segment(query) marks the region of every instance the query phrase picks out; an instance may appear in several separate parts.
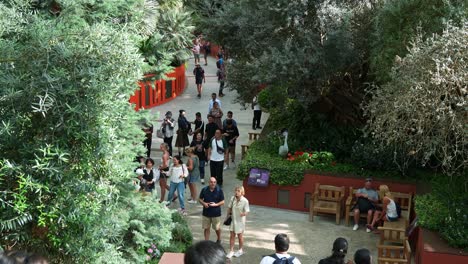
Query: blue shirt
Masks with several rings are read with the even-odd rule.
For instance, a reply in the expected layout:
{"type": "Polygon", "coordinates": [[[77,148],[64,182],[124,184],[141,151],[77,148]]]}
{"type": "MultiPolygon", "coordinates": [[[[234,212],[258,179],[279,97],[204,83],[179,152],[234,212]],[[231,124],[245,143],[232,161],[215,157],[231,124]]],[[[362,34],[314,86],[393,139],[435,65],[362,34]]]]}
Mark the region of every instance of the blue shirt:
{"type": "Polygon", "coordinates": [[[376,191],[372,189],[371,189],[362,188],[358,189],[357,193],[360,193],[367,194],[368,197],[373,200],[378,200],[379,197],[377,192],[376,191]]]}
{"type": "MultiPolygon", "coordinates": [[[[200,197],[204,202],[208,203],[212,202],[217,203],[224,201],[224,195],[222,189],[217,186],[215,188],[212,192],[209,187],[208,185],[201,190],[199,199],[200,197]]],[[[203,211],[202,215],[206,217],[220,217],[221,215],[221,206],[216,206],[218,207],[209,207],[207,208],[203,207],[203,211]]]]}

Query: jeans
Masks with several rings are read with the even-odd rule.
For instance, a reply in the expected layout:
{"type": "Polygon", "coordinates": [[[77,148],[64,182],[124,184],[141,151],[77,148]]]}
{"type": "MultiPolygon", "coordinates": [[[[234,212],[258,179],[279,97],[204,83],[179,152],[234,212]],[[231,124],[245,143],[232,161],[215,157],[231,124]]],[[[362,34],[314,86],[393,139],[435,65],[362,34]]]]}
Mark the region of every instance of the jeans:
{"type": "Polygon", "coordinates": [[[223,94],[223,90],[225,85],[225,81],[220,81],[219,91],[219,95],[223,94]]]}
{"type": "Polygon", "coordinates": [[[210,169],[211,177],[215,177],[219,186],[222,187],[223,183],[223,169],[224,161],[215,161],[211,160],[210,163],[210,169]]]}
{"type": "Polygon", "coordinates": [[[199,163],[200,178],[203,179],[204,179],[205,173],[205,160],[200,160],[199,163]]]}
{"type": "Polygon", "coordinates": [[[185,185],[184,181],[183,181],[179,183],[175,183],[171,181],[170,184],[170,188],[168,197],[168,201],[171,202],[173,198],[175,190],[177,189],[179,199],[180,207],[181,209],[185,209],[184,199],[185,189],[185,185]]]}

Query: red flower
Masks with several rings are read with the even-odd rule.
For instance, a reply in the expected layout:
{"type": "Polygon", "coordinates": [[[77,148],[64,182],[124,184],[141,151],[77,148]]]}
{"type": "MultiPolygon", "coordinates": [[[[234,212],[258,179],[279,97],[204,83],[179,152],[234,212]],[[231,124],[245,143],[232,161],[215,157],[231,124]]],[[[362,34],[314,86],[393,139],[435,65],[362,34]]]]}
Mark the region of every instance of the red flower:
{"type": "Polygon", "coordinates": [[[305,153],[301,151],[302,152],[298,152],[298,155],[301,156],[305,153]]]}

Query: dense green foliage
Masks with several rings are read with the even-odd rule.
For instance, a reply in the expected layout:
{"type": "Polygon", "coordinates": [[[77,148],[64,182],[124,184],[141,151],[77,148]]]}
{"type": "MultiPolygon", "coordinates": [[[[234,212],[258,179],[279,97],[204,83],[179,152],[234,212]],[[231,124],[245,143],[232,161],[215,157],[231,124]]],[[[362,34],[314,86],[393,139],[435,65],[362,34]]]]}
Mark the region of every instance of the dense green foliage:
{"type": "MultiPolygon", "coordinates": [[[[0,126],[0,244],[2,248],[19,248],[43,253],[54,262],[93,263],[140,263],[145,261],[144,249],[153,243],[161,247],[170,247],[176,225],[171,218],[171,212],[157,203],[155,197],[141,197],[133,192],[131,181],[135,155],[144,151],[141,145],[144,135],[139,126],[142,119],[148,119],[147,114],[134,112],[128,100],[147,66],[139,50],[139,43],[147,37],[148,13],[158,12],[148,5],[148,1],[136,0],[89,1],[84,0],[43,1],[14,0],[0,2],[0,33],[0,126]]],[[[185,230],[182,239],[175,239],[189,244],[190,238],[185,230]]],[[[178,2],[174,0],[153,2],[159,4],[178,2]]],[[[172,60],[157,62],[169,66],[172,60]]],[[[172,29],[166,29],[165,33],[175,35],[172,29]]],[[[160,53],[164,54],[166,50],[161,48],[160,53]]]]}
{"type": "Polygon", "coordinates": [[[468,194],[466,191],[467,186],[466,177],[456,176],[451,178],[443,177],[435,178],[432,183],[432,189],[431,193],[421,196],[416,197],[415,209],[418,216],[418,223],[424,227],[433,230],[438,231],[447,241],[451,246],[468,249],[468,223],[467,214],[468,194]]]}
{"type": "Polygon", "coordinates": [[[412,160],[417,160],[422,166],[439,166],[449,175],[466,173],[468,166],[468,118],[467,114],[468,104],[467,97],[468,85],[468,47],[467,43],[468,27],[468,22],[461,27],[450,26],[440,36],[436,36],[426,40],[416,39],[409,51],[408,55],[397,63],[390,74],[391,80],[380,88],[370,89],[374,99],[365,107],[365,112],[368,117],[368,132],[379,142],[381,147],[392,146],[400,152],[405,153],[405,159],[398,165],[405,166],[412,160]]]}
{"type": "Polygon", "coordinates": [[[390,73],[395,60],[395,56],[404,57],[408,52],[407,48],[416,35],[420,34],[423,39],[431,37],[433,33],[441,33],[445,27],[448,21],[459,25],[462,19],[468,17],[468,9],[467,2],[463,0],[387,0],[382,3],[376,15],[373,25],[374,29],[371,40],[372,44],[370,59],[372,71],[379,82],[384,82],[389,81],[390,73]]]}

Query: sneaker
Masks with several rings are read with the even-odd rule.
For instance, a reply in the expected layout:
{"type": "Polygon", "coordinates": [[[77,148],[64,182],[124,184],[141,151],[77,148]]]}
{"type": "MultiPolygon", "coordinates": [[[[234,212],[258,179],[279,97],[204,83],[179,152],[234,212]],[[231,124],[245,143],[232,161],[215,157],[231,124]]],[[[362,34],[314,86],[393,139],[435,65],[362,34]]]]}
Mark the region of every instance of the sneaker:
{"type": "Polygon", "coordinates": [[[186,216],[187,216],[187,213],[185,209],[181,209],[180,212],[181,215],[186,216]]]}
{"type": "Polygon", "coordinates": [[[225,165],[223,169],[224,170],[225,170],[229,169],[229,165],[225,165]]]}
{"type": "Polygon", "coordinates": [[[204,185],[205,183],[204,179],[201,179],[201,184],[204,185]]]}
{"type": "Polygon", "coordinates": [[[230,251],[226,256],[226,258],[230,259],[234,256],[234,252],[232,251],[230,251]]]}
{"type": "Polygon", "coordinates": [[[262,129],[262,127],[260,126],[258,126],[255,128],[262,129]]]}
{"type": "Polygon", "coordinates": [[[197,201],[193,200],[189,200],[188,203],[193,204],[197,204],[197,201]]]}
{"type": "Polygon", "coordinates": [[[243,255],[244,253],[242,249],[239,250],[235,253],[234,254],[235,257],[239,257],[243,255]]]}
{"type": "Polygon", "coordinates": [[[355,224],[353,227],[353,231],[355,231],[359,229],[359,225],[355,224]]]}
{"type": "Polygon", "coordinates": [[[236,166],[236,165],[235,161],[231,161],[232,166],[233,170],[236,166]]]}
{"type": "Polygon", "coordinates": [[[170,207],[171,202],[170,201],[166,201],[165,200],[164,205],[168,207],[169,205],[170,207]]]}
{"type": "Polygon", "coordinates": [[[370,233],[371,232],[375,229],[370,225],[366,225],[366,232],[370,233]],[[370,231],[367,231],[368,230],[370,231]]]}
{"type": "Polygon", "coordinates": [[[369,233],[371,232],[371,229],[367,228],[366,227],[366,232],[369,233]]]}

